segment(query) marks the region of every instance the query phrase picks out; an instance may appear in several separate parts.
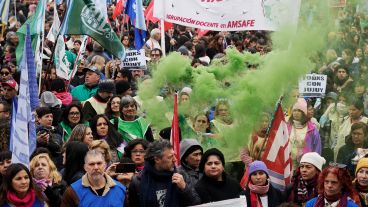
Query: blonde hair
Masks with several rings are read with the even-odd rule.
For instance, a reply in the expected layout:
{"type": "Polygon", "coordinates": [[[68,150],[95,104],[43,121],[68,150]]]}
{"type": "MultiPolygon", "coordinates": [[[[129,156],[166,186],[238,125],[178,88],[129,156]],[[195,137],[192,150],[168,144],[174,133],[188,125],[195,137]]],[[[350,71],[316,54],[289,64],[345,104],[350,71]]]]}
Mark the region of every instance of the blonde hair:
{"type": "Polygon", "coordinates": [[[337,54],[335,50],[333,49],[328,49],[326,53],[326,59],[329,64],[331,62],[337,60],[337,54]]]}
{"type": "Polygon", "coordinates": [[[106,141],[101,139],[102,140],[96,140],[92,141],[91,145],[89,147],[90,150],[94,150],[98,148],[99,148],[103,149],[104,153],[104,158],[106,162],[107,163],[108,163],[112,160],[112,156],[110,152],[110,148],[107,142],[106,141]]]}
{"type": "Polygon", "coordinates": [[[91,61],[90,65],[92,66],[92,65],[96,66],[101,72],[104,68],[102,64],[101,66],[102,61],[105,65],[105,58],[99,55],[95,55],[91,60],[91,61]]]}
{"type": "Polygon", "coordinates": [[[37,163],[39,162],[41,158],[42,158],[46,159],[47,163],[48,163],[50,172],[49,174],[49,178],[51,178],[54,184],[55,183],[60,183],[62,179],[62,178],[59,172],[58,172],[56,167],[54,163],[47,154],[43,153],[33,157],[33,158],[30,162],[30,172],[33,178],[34,176],[34,174],[33,173],[37,163]]]}

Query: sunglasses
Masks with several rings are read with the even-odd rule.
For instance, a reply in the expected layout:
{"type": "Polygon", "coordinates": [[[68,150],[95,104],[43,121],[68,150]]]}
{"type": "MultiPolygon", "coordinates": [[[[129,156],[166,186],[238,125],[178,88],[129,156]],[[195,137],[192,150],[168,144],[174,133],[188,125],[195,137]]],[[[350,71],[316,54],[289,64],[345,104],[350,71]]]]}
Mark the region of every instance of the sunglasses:
{"type": "Polygon", "coordinates": [[[347,169],[347,165],[339,163],[334,162],[330,162],[329,165],[329,166],[334,167],[336,167],[342,169],[347,169]]]}
{"type": "Polygon", "coordinates": [[[1,75],[3,76],[7,76],[11,73],[7,72],[0,72],[1,75]]]}

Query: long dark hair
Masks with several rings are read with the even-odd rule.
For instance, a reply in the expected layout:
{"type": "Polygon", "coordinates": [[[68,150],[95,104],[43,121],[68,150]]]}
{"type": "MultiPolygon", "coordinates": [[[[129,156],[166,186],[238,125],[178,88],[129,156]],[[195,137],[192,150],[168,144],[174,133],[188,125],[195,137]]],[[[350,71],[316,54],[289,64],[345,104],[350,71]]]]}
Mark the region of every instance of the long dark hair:
{"type": "MultiPolygon", "coordinates": [[[[74,107],[78,108],[78,109],[80,113],[80,119],[79,124],[83,123],[84,121],[84,119],[82,111],[82,107],[81,105],[76,103],[71,103],[73,104],[68,105],[63,112],[62,117],[62,121],[66,124],[70,126],[70,123],[68,118],[70,110],[74,107]]],[[[72,126],[71,128],[73,128],[72,126]]]]}
{"type": "Polygon", "coordinates": [[[97,131],[97,122],[99,118],[104,118],[107,123],[108,127],[108,132],[107,136],[106,141],[109,145],[111,149],[115,149],[118,147],[119,147],[123,140],[121,136],[115,129],[113,125],[114,124],[111,124],[106,115],[102,114],[99,114],[94,117],[90,123],[90,125],[94,139],[101,139],[98,134],[97,131]]]}
{"type": "Polygon", "coordinates": [[[85,172],[84,167],[84,160],[85,156],[88,151],[88,146],[85,144],[81,142],[76,141],[72,141],[66,145],[66,149],[65,153],[66,153],[65,161],[65,165],[63,179],[64,180],[66,181],[68,185],[72,184],[72,179],[75,175],[76,173],[81,172],[85,172]]]}
{"type": "MultiPolygon", "coordinates": [[[[114,98],[119,97],[117,98],[121,99],[121,96],[117,95],[115,95],[111,97],[107,103],[107,105],[105,111],[105,115],[110,119],[111,119],[115,118],[114,114],[111,108],[111,103],[114,98]]],[[[119,107],[119,111],[121,114],[120,109],[120,105],[119,107]]]]}
{"type": "Polygon", "coordinates": [[[0,200],[0,204],[2,204],[6,202],[6,192],[10,191],[15,192],[15,191],[12,185],[12,181],[16,174],[23,170],[26,172],[30,180],[29,185],[29,189],[27,190],[33,189],[32,177],[30,172],[26,166],[20,163],[12,163],[7,169],[2,181],[1,190],[0,200]]]}

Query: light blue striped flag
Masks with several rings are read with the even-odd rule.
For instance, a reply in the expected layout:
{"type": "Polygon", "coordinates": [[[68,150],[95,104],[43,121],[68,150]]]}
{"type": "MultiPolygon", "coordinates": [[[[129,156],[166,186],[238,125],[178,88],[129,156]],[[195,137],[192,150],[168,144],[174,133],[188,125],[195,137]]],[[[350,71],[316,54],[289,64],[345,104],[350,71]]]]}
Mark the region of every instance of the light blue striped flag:
{"type": "Polygon", "coordinates": [[[145,43],[146,33],[146,27],[143,9],[143,4],[142,0],[128,0],[126,6],[126,13],[130,18],[132,25],[134,25],[135,29],[134,35],[135,41],[135,48],[138,50],[142,48],[143,47],[145,43]]]}
{"type": "Polygon", "coordinates": [[[10,4],[10,0],[2,0],[0,3],[0,16],[1,14],[0,19],[1,23],[7,25],[8,21],[9,9],[10,4]]]}
{"type": "Polygon", "coordinates": [[[36,73],[34,56],[31,43],[31,38],[29,25],[27,25],[27,31],[25,40],[24,51],[22,61],[20,66],[21,74],[19,91],[18,100],[18,105],[17,109],[13,108],[16,112],[15,120],[12,120],[11,138],[11,142],[12,160],[13,163],[22,163],[28,166],[29,164],[29,158],[32,153],[36,148],[36,133],[34,111],[38,106],[39,102],[37,94],[38,87],[36,81],[36,73]]]}

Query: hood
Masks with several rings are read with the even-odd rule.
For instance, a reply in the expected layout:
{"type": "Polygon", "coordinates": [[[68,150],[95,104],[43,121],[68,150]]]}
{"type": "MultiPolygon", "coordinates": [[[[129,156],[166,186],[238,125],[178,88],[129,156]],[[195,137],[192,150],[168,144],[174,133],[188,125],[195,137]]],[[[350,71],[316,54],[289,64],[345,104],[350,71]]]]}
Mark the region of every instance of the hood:
{"type": "Polygon", "coordinates": [[[183,139],[180,143],[180,160],[182,161],[187,155],[196,150],[199,149],[203,152],[203,148],[200,146],[199,142],[195,139],[183,139]]]}

